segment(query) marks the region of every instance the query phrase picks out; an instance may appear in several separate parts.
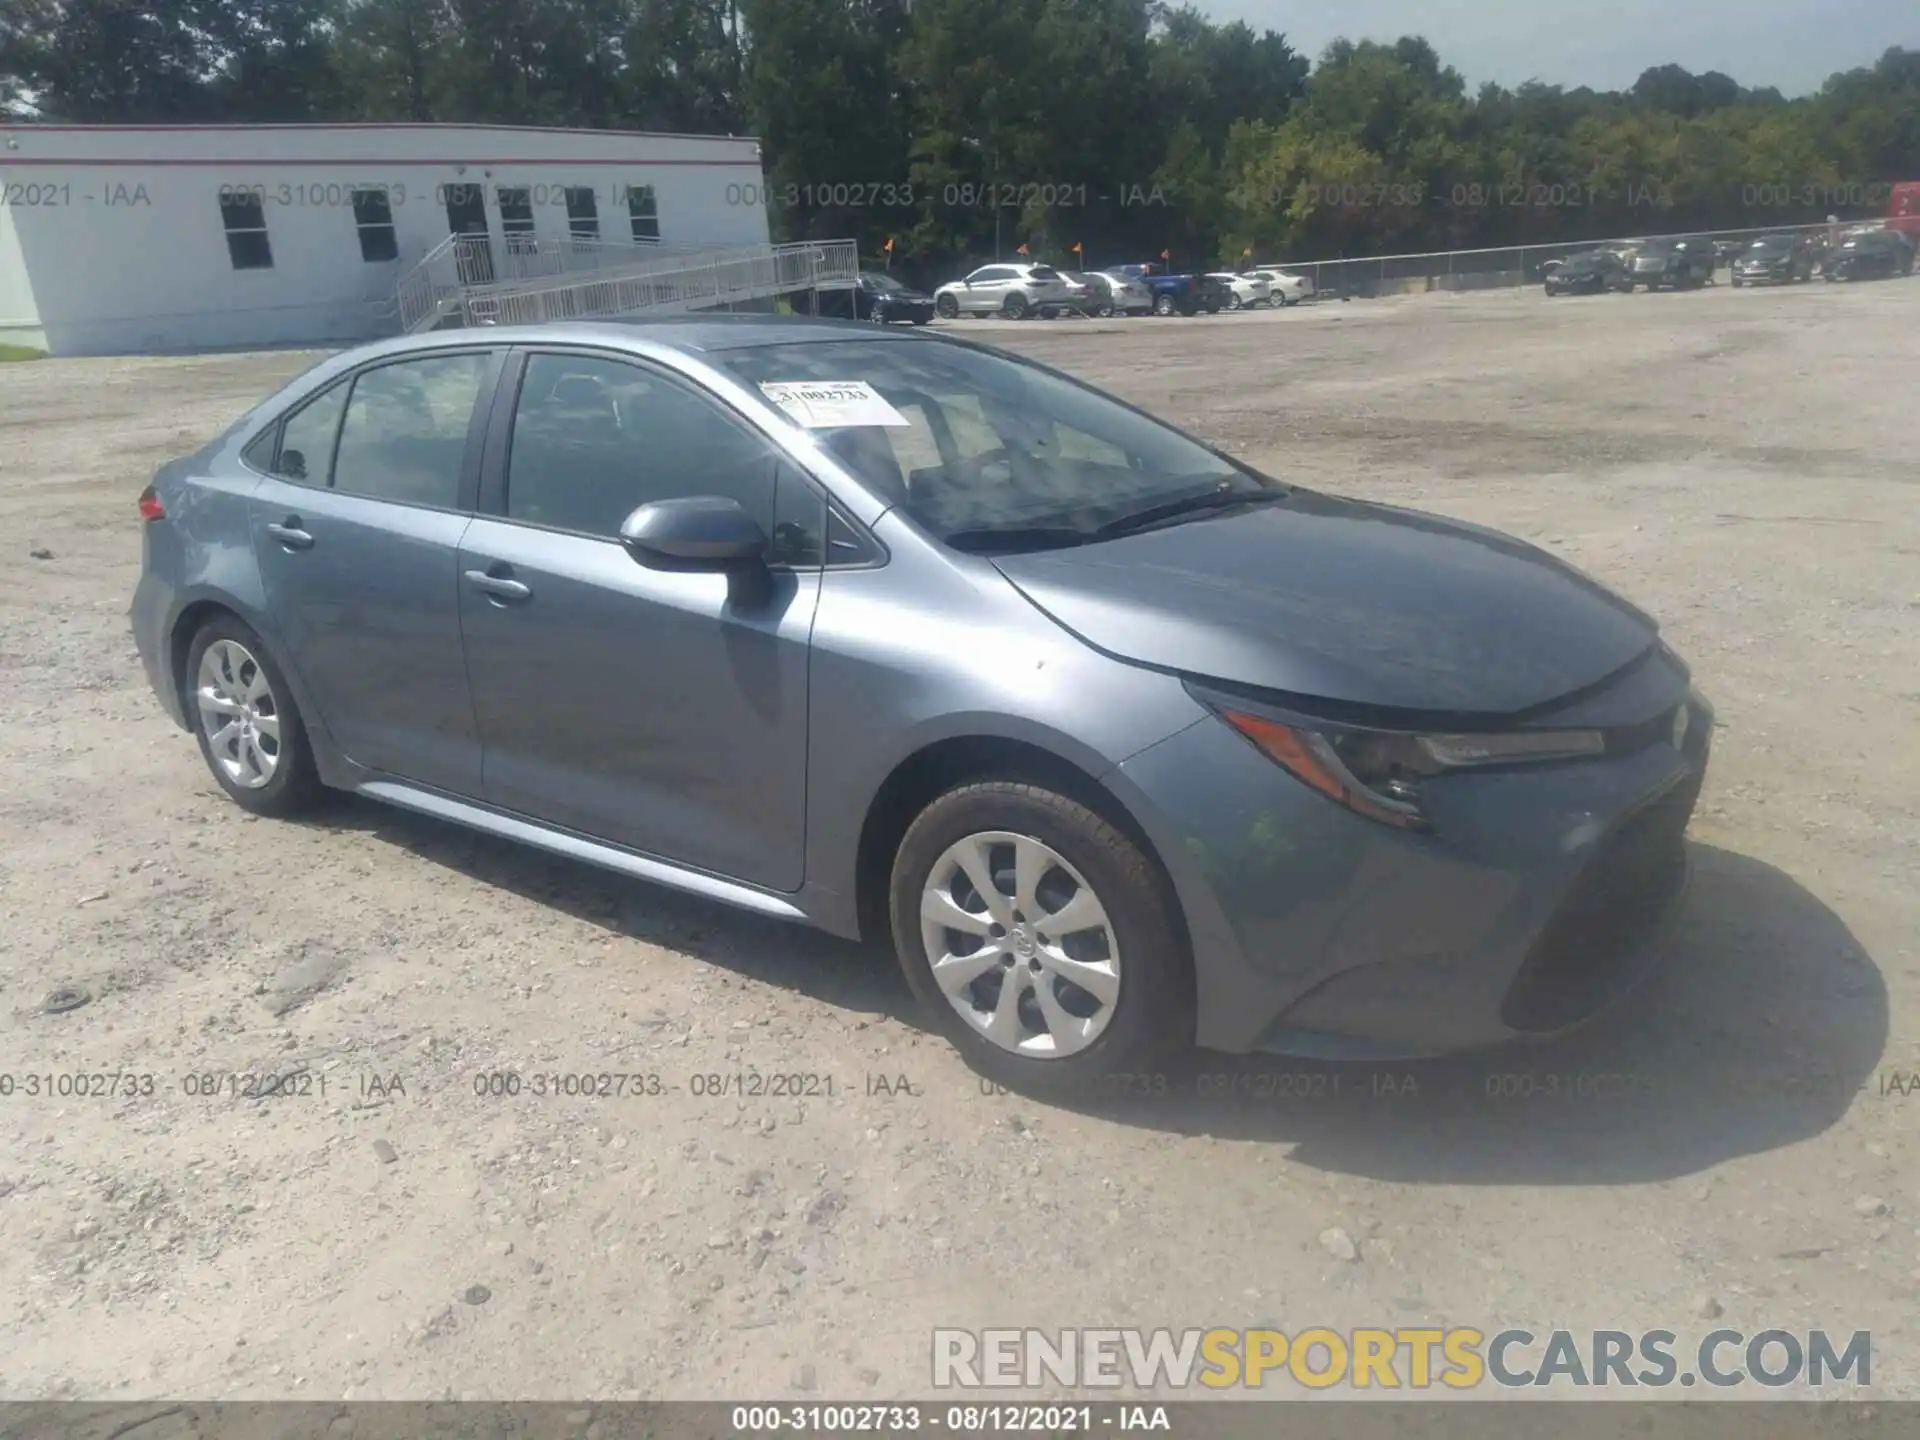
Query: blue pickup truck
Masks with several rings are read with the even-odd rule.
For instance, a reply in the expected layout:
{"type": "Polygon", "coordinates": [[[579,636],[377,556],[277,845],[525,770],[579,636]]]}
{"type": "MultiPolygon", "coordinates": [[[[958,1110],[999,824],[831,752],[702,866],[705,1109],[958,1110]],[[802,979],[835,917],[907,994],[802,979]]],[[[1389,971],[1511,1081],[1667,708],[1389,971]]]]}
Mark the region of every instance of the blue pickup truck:
{"type": "Polygon", "coordinates": [[[1107,266],[1104,273],[1135,281],[1147,287],[1153,298],[1153,313],[1163,316],[1176,314],[1191,316],[1204,310],[1208,314],[1217,313],[1227,305],[1229,291],[1225,284],[1206,275],[1167,274],[1163,266],[1153,263],[1107,266]]]}

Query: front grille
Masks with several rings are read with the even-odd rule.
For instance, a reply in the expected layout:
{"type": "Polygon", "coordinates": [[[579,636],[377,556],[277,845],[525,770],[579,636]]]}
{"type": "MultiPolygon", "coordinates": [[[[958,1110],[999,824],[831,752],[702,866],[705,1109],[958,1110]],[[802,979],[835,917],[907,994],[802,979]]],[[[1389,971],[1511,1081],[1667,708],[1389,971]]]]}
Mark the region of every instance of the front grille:
{"type": "Polygon", "coordinates": [[[1683,837],[1702,784],[1703,770],[1696,766],[1680,781],[1633,814],[1602,841],[1529,952],[1503,1000],[1502,1019],[1511,1029],[1546,1033],[1575,1023],[1600,1009],[1632,979],[1626,968],[1637,948],[1655,932],[1685,881],[1686,863],[1683,837]]]}

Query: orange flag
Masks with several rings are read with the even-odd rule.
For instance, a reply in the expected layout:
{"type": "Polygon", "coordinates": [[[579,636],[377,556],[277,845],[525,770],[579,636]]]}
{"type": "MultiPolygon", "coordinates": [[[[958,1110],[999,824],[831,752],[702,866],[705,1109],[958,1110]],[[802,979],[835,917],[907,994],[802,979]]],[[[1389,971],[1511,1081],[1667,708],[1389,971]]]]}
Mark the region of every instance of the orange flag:
{"type": "Polygon", "coordinates": [[[1029,248],[1027,244],[1023,243],[1016,247],[1016,253],[1024,256],[1029,254],[1029,248]]]}
{"type": "Polygon", "coordinates": [[[1160,258],[1164,260],[1170,261],[1171,257],[1170,250],[1163,249],[1160,253],[1160,258]]]}
{"type": "Polygon", "coordinates": [[[1082,242],[1075,242],[1070,248],[1070,253],[1078,255],[1083,254],[1083,246],[1082,242]]]}
{"type": "Polygon", "coordinates": [[[882,248],[886,252],[890,254],[894,251],[894,237],[889,236],[882,248]]]}

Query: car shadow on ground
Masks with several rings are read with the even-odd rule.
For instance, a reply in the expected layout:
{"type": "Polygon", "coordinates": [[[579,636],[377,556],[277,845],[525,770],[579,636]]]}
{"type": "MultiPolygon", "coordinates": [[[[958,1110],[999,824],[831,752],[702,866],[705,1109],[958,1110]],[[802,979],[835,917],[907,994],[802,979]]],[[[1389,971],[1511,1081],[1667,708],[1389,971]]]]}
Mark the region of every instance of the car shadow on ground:
{"type": "MultiPolygon", "coordinates": [[[[1840,918],[1784,871],[1734,852],[1695,842],[1693,886],[1661,973],[1607,1017],[1567,1037],[1467,1056],[1393,1064],[1332,1063],[1197,1052],[1148,1075],[1117,1075],[1056,1106],[1131,1127],[1291,1146],[1290,1159],[1330,1171],[1404,1183],[1539,1184],[1638,1183],[1692,1174],[1731,1158],[1803,1141],[1834,1124],[1852,1103],[1899,1103],[1881,1092],[1889,1004],[1880,972],[1840,918]]],[[[886,946],[848,942],[384,805],[339,796],[313,819],[324,828],[356,830],[619,935],[650,942],[846,1010],[884,1016],[922,1032],[930,1029],[886,946]]]]}
{"type": "Polygon", "coordinates": [[[302,822],[321,829],[363,832],[429,861],[556,910],[616,936],[641,940],[724,968],[731,973],[793,991],[849,1011],[884,1016],[923,1032],[931,1032],[888,947],[857,944],[805,926],[759,915],[397,807],[330,791],[325,804],[302,822]]]}
{"type": "Polygon", "coordinates": [[[1169,1075],[1169,1095],[1137,1094],[1137,1083],[1081,1108],[1126,1124],[1230,1139],[1289,1143],[1291,1160],[1330,1171],[1404,1183],[1529,1184],[1641,1183],[1693,1174],[1731,1158],[1800,1142],[1830,1127],[1855,1103],[1900,1103],[1881,1091],[1889,1007],[1882,975],[1840,917],[1785,872],[1749,856],[1694,842],[1695,880],[1659,973],[1614,1012],[1568,1036],[1466,1056],[1401,1064],[1327,1064],[1261,1056],[1200,1055],[1169,1075]]]}

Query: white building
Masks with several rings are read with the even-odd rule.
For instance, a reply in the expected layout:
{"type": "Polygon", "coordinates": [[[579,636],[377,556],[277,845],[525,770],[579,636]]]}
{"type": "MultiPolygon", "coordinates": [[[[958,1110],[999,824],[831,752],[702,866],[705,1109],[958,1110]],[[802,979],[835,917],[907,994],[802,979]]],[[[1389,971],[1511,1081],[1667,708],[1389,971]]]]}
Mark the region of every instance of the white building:
{"type": "Polygon", "coordinates": [[[65,355],[350,341],[396,332],[395,291],[402,277],[449,234],[485,232],[495,253],[550,240],[716,248],[766,245],[769,235],[759,143],[747,138],[436,124],[209,126],[0,125],[0,340],[65,355]]]}

